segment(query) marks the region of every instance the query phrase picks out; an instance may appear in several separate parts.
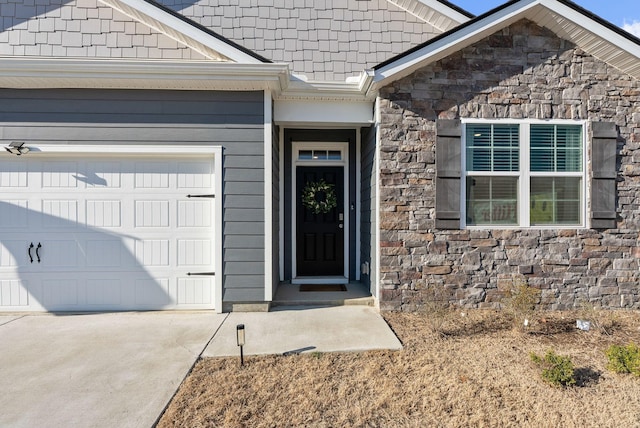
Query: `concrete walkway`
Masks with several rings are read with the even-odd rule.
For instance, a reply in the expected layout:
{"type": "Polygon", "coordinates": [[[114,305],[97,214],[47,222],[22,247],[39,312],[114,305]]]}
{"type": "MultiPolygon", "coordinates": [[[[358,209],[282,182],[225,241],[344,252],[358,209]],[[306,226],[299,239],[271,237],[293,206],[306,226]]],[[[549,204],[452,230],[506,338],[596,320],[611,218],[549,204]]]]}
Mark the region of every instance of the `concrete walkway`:
{"type": "Polygon", "coordinates": [[[239,349],[236,342],[236,325],[245,324],[246,344],[244,348],[245,355],[298,353],[305,352],[329,352],[360,351],[382,349],[398,350],[403,347],[379,313],[373,308],[365,306],[337,306],[312,308],[304,307],[278,307],[267,313],[231,313],[222,326],[219,333],[215,336],[203,353],[203,357],[239,356],[239,349]]]}
{"type": "Polygon", "coordinates": [[[236,343],[236,325],[244,322],[246,331],[245,355],[309,352],[354,351],[377,349],[401,349],[401,344],[375,309],[361,306],[315,308],[283,308],[267,313],[154,312],[75,315],[30,314],[0,315],[0,427],[151,427],[155,422],[199,356],[236,356],[240,353],[236,343]]]}

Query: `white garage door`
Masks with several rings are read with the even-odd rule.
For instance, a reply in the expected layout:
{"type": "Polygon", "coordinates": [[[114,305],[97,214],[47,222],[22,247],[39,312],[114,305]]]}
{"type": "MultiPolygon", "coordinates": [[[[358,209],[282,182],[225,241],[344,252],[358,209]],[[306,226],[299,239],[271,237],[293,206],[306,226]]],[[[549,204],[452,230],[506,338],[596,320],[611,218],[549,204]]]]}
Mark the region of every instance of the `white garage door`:
{"type": "Polygon", "coordinates": [[[213,155],[185,156],[49,155],[32,153],[18,157],[7,154],[0,157],[0,310],[86,311],[172,309],[213,309],[215,298],[215,258],[216,222],[213,196],[216,178],[213,155]]]}

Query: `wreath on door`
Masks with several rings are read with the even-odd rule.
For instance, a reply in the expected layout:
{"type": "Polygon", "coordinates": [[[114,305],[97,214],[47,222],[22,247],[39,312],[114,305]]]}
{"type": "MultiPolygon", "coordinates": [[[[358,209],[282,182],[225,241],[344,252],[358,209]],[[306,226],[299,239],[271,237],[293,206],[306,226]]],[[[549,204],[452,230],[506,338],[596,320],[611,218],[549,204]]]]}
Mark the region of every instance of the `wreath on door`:
{"type": "Polygon", "coordinates": [[[337,206],[337,199],[334,184],[326,183],[322,178],[318,181],[307,182],[302,194],[302,202],[305,208],[309,209],[314,214],[325,214],[329,212],[337,206]]]}

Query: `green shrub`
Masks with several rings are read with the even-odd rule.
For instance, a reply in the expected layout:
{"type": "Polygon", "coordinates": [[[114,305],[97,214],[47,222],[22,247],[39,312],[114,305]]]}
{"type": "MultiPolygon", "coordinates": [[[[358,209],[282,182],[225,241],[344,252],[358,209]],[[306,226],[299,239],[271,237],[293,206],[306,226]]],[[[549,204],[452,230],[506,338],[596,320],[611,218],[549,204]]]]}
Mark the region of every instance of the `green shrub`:
{"type": "Polygon", "coordinates": [[[606,350],[606,355],[608,359],[608,369],[617,373],[631,373],[637,376],[640,376],[640,348],[631,342],[628,346],[612,345],[606,350]]]}
{"type": "Polygon", "coordinates": [[[532,361],[542,368],[541,377],[547,382],[556,386],[568,386],[573,385],[576,383],[573,364],[570,358],[571,357],[558,355],[550,349],[543,358],[532,352],[530,355],[532,361]]]}

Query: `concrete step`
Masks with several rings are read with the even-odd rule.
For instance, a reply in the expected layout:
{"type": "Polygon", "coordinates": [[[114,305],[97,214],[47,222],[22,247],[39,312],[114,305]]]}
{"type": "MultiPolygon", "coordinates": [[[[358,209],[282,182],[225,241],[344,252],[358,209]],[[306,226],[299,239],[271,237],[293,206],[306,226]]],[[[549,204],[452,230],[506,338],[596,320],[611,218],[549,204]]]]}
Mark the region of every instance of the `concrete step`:
{"type": "Polygon", "coordinates": [[[338,292],[299,292],[299,285],[289,284],[280,284],[276,292],[274,299],[271,303],[271,307],[284,306],[345,306],[349,305],[370,306],[375,306],[375,300],[364,286],[359,283],[351,283],[346,285],[348,291],[338,292]]]}

